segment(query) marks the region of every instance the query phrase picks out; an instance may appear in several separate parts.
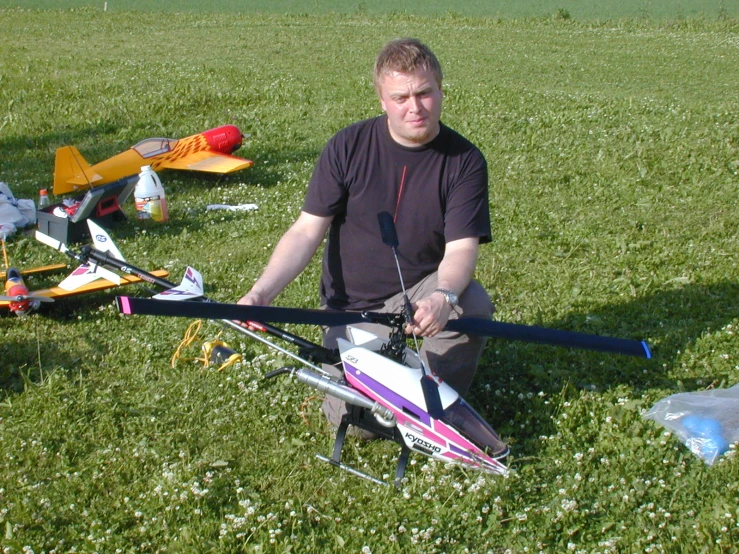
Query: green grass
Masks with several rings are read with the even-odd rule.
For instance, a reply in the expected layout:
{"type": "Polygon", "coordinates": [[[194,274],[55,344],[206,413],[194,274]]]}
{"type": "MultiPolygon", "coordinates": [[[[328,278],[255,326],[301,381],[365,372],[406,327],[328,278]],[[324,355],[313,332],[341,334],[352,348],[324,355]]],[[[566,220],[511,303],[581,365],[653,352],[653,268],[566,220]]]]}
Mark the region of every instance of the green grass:
{"type": "Polygon", "coordinates": [[[114,12],[133,10],[147,12],[241,13],[250,14],[369,14],[406,13],[423,16],[441,16],[445,15],[504,18],[540,18],[547,17],[582,20],[632,18],[669,19],[702,17],[715,18],[736,17],[739,13],[739,2],[735,0],[676,0],[656,2],[649,0],[632,0],[597,2],[582,0],[529,0],[510,2],[502,0],[465,0],[452,3],[442,0],[429,0],[422,2],[414,2],[407,0],[355,0],[351,1],[337,0],[212,0],[205,2],[193,0],[107,0],[32,0],[21,2],[10,0],[0,0],[0,7],[19,7],[35,9],[92,8],[114,12]]]}
{"type": "MultiPolygon", "coordinates": [[[[256,161],[253,169],[221,179],[187,173],[162,173],[172,218],[165,224],[142,225],[127,204],[128,221],[113,229],[114,237],[129,261],[143,268],[167,267],[177,281],[188,263],[202,270],[211,298],[233,302],[251,286],[280,236],[298,212],[315,157],[331,134],[349,122],[379,113],[369,74],[375,53],[389,37],[415,35],[432,45],[446,69],[444,120],[479,144],[488,159],[495,242],[484,247],[477,276],[495,299],[499,319],[650,341],[656,356],[650,361],[503,341],[490,341],[469,400],[511,444],[513,474],[506,479],[483,476],[416,458],[400,492],[378,488],[318,462],[315,453],[329,454],[333,438],[310,391],[292,380],[262,381],[265,371],[286,363],[257,343],[207,322],[173,369],[169,361],[191,322],[187,320],[120,316],[105,293],[58,302],[30,318],[0,317],[0,542],[7,552],[161,552],[465,552],[730,552],[739,539],[739,467],[733,454],[710,468],[641,414],[658,400],[675,392],[739,382],[737,239],[739,167],[738,25],[735,19],[579,21],[571,19],[507,20],[391,14],[317,15],[159,14],[95,9],[68,11],[0,10],[0,177],[19,198],[32,198],[51,183],[55,148],[73,143],[90,162],[100,161],[149,136],[182,137],[223,123],[235,123],[248,137],[241,154],[256,161]],[[244,362],[219,372],[198,362],[200,344],[220,335],[244,356],[244,362]],[[256,213],[208,212],[208,203],[258,203],[256,213]]],[[[390,443],[349,442],[345,461],[375,475],[392,474],[397,448],[390,443]]],[[[23,233],[8,242],[11,261],[23,268],[65,259],[23,233]]],[[[277,299],[280,305],[315,307],[319,264],[315,264],[277,299]]],[[[54,275],[28,280],[37,287],[53,283],[54,275]]],[[[315,328],[293,328],[316,339],[315,328]]]]}

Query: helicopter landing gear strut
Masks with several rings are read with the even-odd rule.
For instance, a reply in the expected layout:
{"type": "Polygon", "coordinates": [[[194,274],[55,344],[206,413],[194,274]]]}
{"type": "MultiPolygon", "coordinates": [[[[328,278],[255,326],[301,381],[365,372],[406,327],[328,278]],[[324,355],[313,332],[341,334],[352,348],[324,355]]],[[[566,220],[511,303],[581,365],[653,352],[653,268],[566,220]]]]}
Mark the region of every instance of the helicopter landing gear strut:
{"type": "Polygon", "coordinates": [[[377,437],[393,441],[401,445],[401,452],[398,458],[394,481],[395,488],[400,488],[411,451],[405,444],[396,427],[390,428],[381,426],[372,414],[365,408],[353,405],[347,404],[347,413],[343,415],[337,431],[331,459],[318,453],[315,457],[352,474],[370,481],[387,487],[388,483],[345,464],[341,463],[341,454],[348,429],[350,425],[373,434],[377,437]]]}

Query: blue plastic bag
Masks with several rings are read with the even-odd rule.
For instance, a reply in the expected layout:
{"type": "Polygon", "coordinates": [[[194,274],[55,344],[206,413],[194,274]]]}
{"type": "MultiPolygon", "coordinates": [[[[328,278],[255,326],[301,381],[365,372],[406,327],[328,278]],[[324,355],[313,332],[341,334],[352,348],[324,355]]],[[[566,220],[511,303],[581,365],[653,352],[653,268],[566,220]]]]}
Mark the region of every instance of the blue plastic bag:
{"type": "Polygon", "coordinates": [[[739,384],[727,389],[714,389],[703,391],[680,393],[672,395],[657,402],[643,417],[659,423],[672,432],[696,455],[702,459],[709,465],[713,465],[719,457],[730,449],[731,445],[739,441],[739,384]]]}

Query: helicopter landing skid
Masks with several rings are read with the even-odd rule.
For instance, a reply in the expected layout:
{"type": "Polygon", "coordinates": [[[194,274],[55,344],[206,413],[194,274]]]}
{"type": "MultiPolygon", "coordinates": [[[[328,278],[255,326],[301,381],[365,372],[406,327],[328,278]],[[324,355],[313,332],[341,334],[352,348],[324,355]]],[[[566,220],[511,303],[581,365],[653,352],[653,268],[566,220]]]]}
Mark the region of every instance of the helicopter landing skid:
{"type": "Polygon", "coordinates": [[[342,416],[341,423],[337,430],[333,451],[331,459],[319,453],[315,456],[319,459],[354,475],[365,479],[377,484],[387,486],[388,483],[345,464],[341,463],[341,455],[349,424],[374,434],[379,438],[390,440],[402,445],[395,474],[394,483],[396,489],[400,487],[411,451],[404,443],[396,428],[389,428],[381,426],[367,409],[347,403],[347,413],[342,416]]]}

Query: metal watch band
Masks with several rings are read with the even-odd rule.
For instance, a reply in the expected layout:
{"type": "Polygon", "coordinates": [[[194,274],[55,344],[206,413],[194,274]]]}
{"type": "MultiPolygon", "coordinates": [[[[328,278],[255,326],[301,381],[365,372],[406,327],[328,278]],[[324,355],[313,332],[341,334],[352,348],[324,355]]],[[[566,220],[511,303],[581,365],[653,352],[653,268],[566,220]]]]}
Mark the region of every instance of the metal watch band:
{"type": "Polygon", "coordinates": [[[437,288],[434,292],[438,292],[442,294],[445,298],[446,302],[452,307],[456,307],[458,302],[458,298],[456,294],[452,291],[448,289],[437,288]]]}

